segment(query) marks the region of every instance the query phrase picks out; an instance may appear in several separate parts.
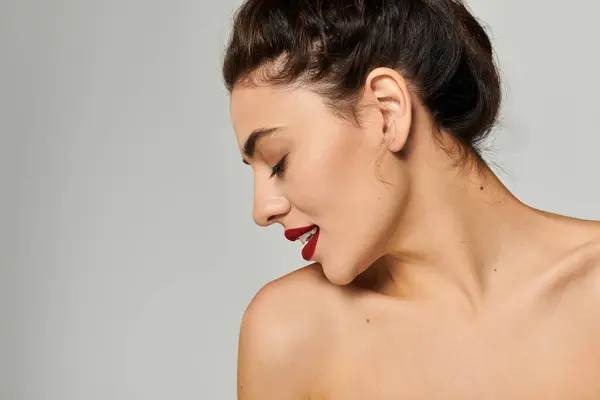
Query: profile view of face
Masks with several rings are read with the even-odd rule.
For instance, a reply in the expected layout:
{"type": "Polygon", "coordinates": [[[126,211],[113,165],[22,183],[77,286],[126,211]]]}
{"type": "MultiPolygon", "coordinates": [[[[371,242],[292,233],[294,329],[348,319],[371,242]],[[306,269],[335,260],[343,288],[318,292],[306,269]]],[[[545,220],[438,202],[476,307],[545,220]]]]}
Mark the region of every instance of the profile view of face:
{"type": "Polygon", "coordinates": [[[230,114],[238,145],[244,161],[250,165],[254,174],[254,192],[253,219],[259,225],[264,227],[279,222],[286,230],[317,225],[318,233],[308,242],[309,249],[304,251],[305,258],[320,263],[326,276],[332,283],[347,284],[377,259],[385,254],[387,242],[399,223],[408,187],[407,178],[398,155],[388,149],[384,143],[385,121],[383,114],[376,108],[370,109],[363,114],[362,127],[337,117],[326,105],[319,95],[305,88],[292,88],[288,86],[246,86],[239,84],[232,91],[230,102],[230,114]],[[245,145],[254,130],[278,128],[257,139],[253,150],[245,145]]]}

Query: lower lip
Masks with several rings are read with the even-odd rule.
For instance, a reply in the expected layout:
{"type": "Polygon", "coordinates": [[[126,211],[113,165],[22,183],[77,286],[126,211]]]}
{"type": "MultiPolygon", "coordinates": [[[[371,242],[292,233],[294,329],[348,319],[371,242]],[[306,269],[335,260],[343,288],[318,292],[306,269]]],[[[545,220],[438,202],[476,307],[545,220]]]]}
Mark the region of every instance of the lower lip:
{"type": "Polygon", "coordinates": [[[320,229],[317,229],[317,231],[313,236],[305,245],[302,250],[302,256],[306,261],[310,261],[314,254],[319,236],[320,232],[320,229]]]}

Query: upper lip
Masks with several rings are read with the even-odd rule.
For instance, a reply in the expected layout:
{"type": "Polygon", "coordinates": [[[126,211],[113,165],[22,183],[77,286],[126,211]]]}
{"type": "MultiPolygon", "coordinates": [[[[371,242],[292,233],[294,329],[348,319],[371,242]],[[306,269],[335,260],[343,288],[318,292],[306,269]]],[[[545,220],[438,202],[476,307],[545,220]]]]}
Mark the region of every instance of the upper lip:
{"type": "Polygon", "coordinates": [[[299,237],[313,229],[313,228],[317,226],[313,224],[313,225],[308,226],[289,229],[286,229],[284,234],[286,238],[291,241],[296,241],[299,237]]]}

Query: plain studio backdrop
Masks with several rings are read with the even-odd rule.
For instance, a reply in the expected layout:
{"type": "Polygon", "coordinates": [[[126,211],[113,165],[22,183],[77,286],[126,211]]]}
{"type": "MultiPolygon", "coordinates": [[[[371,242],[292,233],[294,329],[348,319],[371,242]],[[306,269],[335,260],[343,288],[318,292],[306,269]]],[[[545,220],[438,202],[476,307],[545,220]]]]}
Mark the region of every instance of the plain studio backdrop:
{"type": "MultiPolygon", "coordinates": [[[[241,314],[257,290],[268,281],[304,265],[299,246],[285,241],[280,225],[261,230],[252,224],[252,170],[242,164],[229,118],[228,97],[221,80],[220,63],[233,12],[241,1],[123,0],[83,1],[1,0],[0,5],[0,400],[74,400],[235,399],[237,342],[241,314]]],[[[600,219],[600,133],[597,127],[600,60],[597,51],[599,6],[587,0],[571,0],[568,4],[536,0],[473,0],[470,7],[489,26],[504,81],[505,101],[489,159],[502,167],[501,178],[521,200],[538,208],[577,217],[600,219]]]]}

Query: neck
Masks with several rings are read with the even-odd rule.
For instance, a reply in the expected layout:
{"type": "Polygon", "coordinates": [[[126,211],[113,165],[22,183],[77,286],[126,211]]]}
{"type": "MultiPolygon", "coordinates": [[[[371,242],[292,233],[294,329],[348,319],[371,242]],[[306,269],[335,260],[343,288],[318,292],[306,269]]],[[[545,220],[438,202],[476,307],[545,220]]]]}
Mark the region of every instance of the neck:
{"type": "Polygon", "coordinates": [[[531,267],[540,264],[540,254],[548,253],[548,246],[556,246],[556,235],[551,227],[557,220],[551,215],[529,207],[522,203],[510,192],[487,166],[476,168],[456,167],[448,158],[447,154],[437,148],[430,147],[430,154],[414,155],[411,163],[409,200],[396,229],[389,241],[386,254],[370,268],[377,278],[377,291],[386,294],[411,298],[435,298],[449,304],[457,304],[456,300],[473,310],[481,307],[490,293],[510,288],[519,279],[524,279],[532,273],[531,267]]]}

